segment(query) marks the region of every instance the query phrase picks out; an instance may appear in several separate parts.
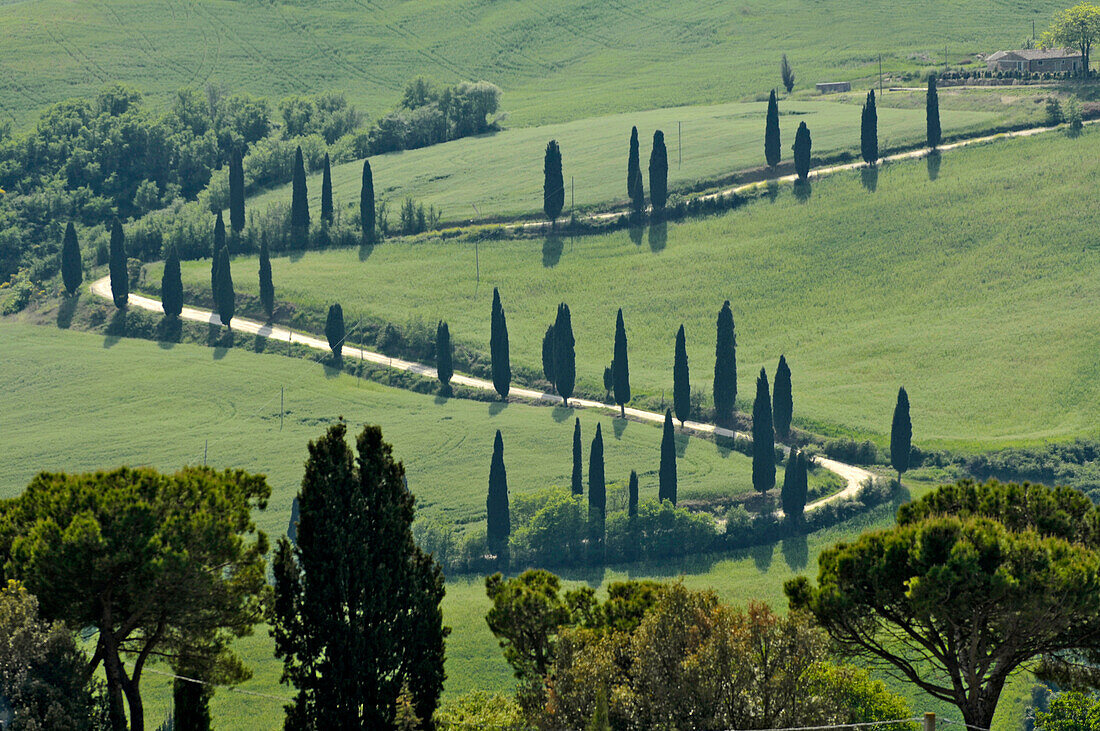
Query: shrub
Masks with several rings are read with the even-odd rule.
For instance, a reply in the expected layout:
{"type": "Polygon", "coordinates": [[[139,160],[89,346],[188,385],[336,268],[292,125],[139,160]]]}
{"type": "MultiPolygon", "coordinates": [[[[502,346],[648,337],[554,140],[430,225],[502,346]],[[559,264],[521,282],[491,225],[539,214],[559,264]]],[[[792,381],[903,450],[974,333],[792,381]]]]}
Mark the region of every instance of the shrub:
{"type": "Polygon", "coordinates": [[[868,465],[879,463],[880,459],[878,448],[873,442],[869,441],[858,443],[848,437],[827,441],[823,448],[826,455],[831,458],[839,461],[857,464],[868,465]]]}

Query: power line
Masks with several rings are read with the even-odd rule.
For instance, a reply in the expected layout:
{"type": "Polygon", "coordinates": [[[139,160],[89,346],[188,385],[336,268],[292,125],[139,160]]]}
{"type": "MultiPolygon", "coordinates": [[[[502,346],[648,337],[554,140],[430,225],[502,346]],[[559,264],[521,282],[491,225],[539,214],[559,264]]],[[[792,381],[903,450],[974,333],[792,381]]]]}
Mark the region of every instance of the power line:
{"type": "Polygon", "coordinates": [[[145,672],[180,680],[191,683],[218,687],[230,692],[284,702],[295,702],[293,698],[279,696],[241,689],[179,675],[150,668],[144,668],[145,672]]]}

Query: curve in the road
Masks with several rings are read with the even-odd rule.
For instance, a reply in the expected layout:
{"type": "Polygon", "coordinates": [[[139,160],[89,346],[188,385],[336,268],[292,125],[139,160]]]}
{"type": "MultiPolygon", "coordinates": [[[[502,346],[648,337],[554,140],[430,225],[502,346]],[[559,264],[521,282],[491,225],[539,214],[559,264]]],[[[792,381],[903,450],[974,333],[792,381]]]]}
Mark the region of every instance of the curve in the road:
{"type": "MultiPolygon", "coordinates": [[[[263,336],[270,339],[297,343],[324,352],[330,351],[328,341],[279,326],[266,324],[243,318],[232,318],[232,330],[263,336]]],[[[831,502],[853,497],[865,481],[874,477],[872,473],[862,468],[819,456],[815,461],[822,467],[840,476],[847,483],[843,490],[808,504],[806,510],[811,511],[831,502]]],[[[434,367],[390,356],[345,344],[342,352],[345,356],[435,379],[438,375],[434,367]]],[[[683,426],[683,430],[699,434],[751,440],[751,435],[706,423],[688,420],[683,426]]],[[[183,307],[180,319],[221,326],[222,322],[216,313],[191,307],[183,307]]],[[[513,387],[508,394],[536,402],[561,403],[560,396],[521,387],[513,387]]],[[[455,373],[451,382],[483,391],[496,391],[491,381],[455,373]]],[[[163,311],[160,300],[131,293],[128,300],[129,306],[151,311],[163,311]]],[[[624,410],[626,415],[638,421],[660,424],[664,422],[664,414],[628,407],[624,410]]],[[[584,399],[574,398],[569,401],[571,407],[615,412],[618,408],[600,402],[584,399]]],[[[92,294],[108,300],[112,299],[109,277],[103,277],[93,282],[90,287],[92,294]]],[[[786,453],[790,448],[781,445],[786,453]]]]}

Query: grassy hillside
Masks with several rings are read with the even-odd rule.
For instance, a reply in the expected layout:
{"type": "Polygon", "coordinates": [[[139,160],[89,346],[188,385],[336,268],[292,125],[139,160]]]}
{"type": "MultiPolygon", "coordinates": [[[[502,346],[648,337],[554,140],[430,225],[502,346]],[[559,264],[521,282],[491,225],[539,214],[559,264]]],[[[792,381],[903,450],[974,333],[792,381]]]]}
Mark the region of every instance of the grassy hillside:
{"type": "MultiPolygon", "coordinates": [[[[357,250],[317,252],[273,261],[276,296],[318,310],[339,300],[351,322],[362,312],[397,323],[449,321],[453,338],[488,352],[488,312],[494,285],[501,289],[511,334],[512,362],[540,369],[542,336],[560,301],[570,303],[577,340],[578,383],[602,393],[602,369],[610,360],[616,307],[624,307],[635,393],[670,393],[674,332],[685,323],[693,385],[708,392],[712,378],[715,316],[724,299],[731,299],[738,331],[741,400],[751,397],[753,374],[785,352],[794,374],[795,423],[826,431],[848,431],[885,438],[898,385],[906,385],[912,399],[915,441],[923,446],[990,447],[1088,435],[1097,432],[1089,405],[1100,396],[1100,345],[1090,328],[1100,296],[1100,259],[1093,244],[1100,217],[1093,200],[1100,173],[1100,132],[1089,131],[1076,140],[1054,133],[945,154],[938,167],[923,160],[885,166],[873,185],[857,171],[813,182],[812,197],[801,203],[787,189],[728,215],[658,228],[574,240],[480,241],[480,286],[475,281],[473,243],[456,240],[384,244],[364,259],[357,250]]],[[[255,291],[255,259],[235,261],[237,290],[255,291]]],[[[209,263],[195,262],[184,267],[185,282],[198,289],[209,280],[209,263]]]]}
{"type": "MultiPolygon", "coordinates": [[[[639,127],[641,163],[646,170],[654,129],[664,130],[669,157],[669,185],[672,190],[703,180],[713,180],[731,172],[764,164],[763,141],[766,101],[642,111],[530,128],[513,129],[477,138],[468,138],[437,146],[376,156],[371,159],[376,196],[389,202],[391,222],[396,226],[399,203],[406,195],[441,209],[447,221],[488,216],[543,215],[542,161],[547,140],[556,139],[562,148],[567,211],[574,193],[577,208],[625,199],[625,173],[628,142],[632,125],[639,127]],[[678,147],[678,122],[682,123],[682,147],[678,147]]],[[[860,106],[854,97],[845,101],[781,101],[783,157],[789,161],[795,130],[803,120],[812,131],[815,154],[858,149],[860,106]]],[[[884,147],[923,140],[925,132],[924,108],[881,108],[879,122],[880,145],[884,147]]],[[[979,111],[949,109],[947,101],[941,119],[946,135],[979,128],[995,119],[1022,118],[1042,112],[1039,106],[1024,102],[1011,109],[979,111]]],[[[348,215],[357,215],[363,163],[357,161],[333,168],[334,200],[351,208],[348,215]]],[[[258,211],[275,201],[290,202],[289,184],[248,200],[248,205],[258,211]]],[[[321,178],[319,174],[308,179],[312,209],[319,209],[321,178]]]]}
{"type": "Polygon", "coordinates": [[[877,75],[880,53],[886,71],[942,64],[945,45],[952,64],[975,53],[1017,45],[1035,20],[1041,28],[1065,1],[1043,0],[1025,5],[1009,0],[917,0],[907,3],[879,0],[855,4],[828,0],[746,0],[736,3],[696,0],[674,3],[651,0],[568,0],[550,5],[536,1],[439,0],[412,3],[393,0],[97,0],[37,0],[33,2],[0,2],[0,31],[5,41],[0,66],[0,117],[19,125],[31,122],[35,110],[70,96],[92,94],[105,83],[123,81],[155,94],[212,83],[276,98],[295,93],[340,88],[373,117],[395,104],[405,83],[419,73],[444,81],[485,79],[502,86],[514,126],[554,122],[622,111],[748,99],[778,84],[779,55],[788,53],[802,89],[820,81],[877,75]]]}

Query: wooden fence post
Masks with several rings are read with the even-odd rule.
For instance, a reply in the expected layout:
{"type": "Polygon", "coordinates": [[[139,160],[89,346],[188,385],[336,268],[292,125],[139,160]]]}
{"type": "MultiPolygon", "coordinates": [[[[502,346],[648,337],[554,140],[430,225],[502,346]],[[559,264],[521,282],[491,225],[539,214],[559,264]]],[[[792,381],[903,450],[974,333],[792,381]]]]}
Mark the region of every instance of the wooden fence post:
{"type": "Polygon", "coordinates": [[[924,714],[923,725],[923,731],[936,731],[936,717],[934,712],[927,712],[924,714]]]}

